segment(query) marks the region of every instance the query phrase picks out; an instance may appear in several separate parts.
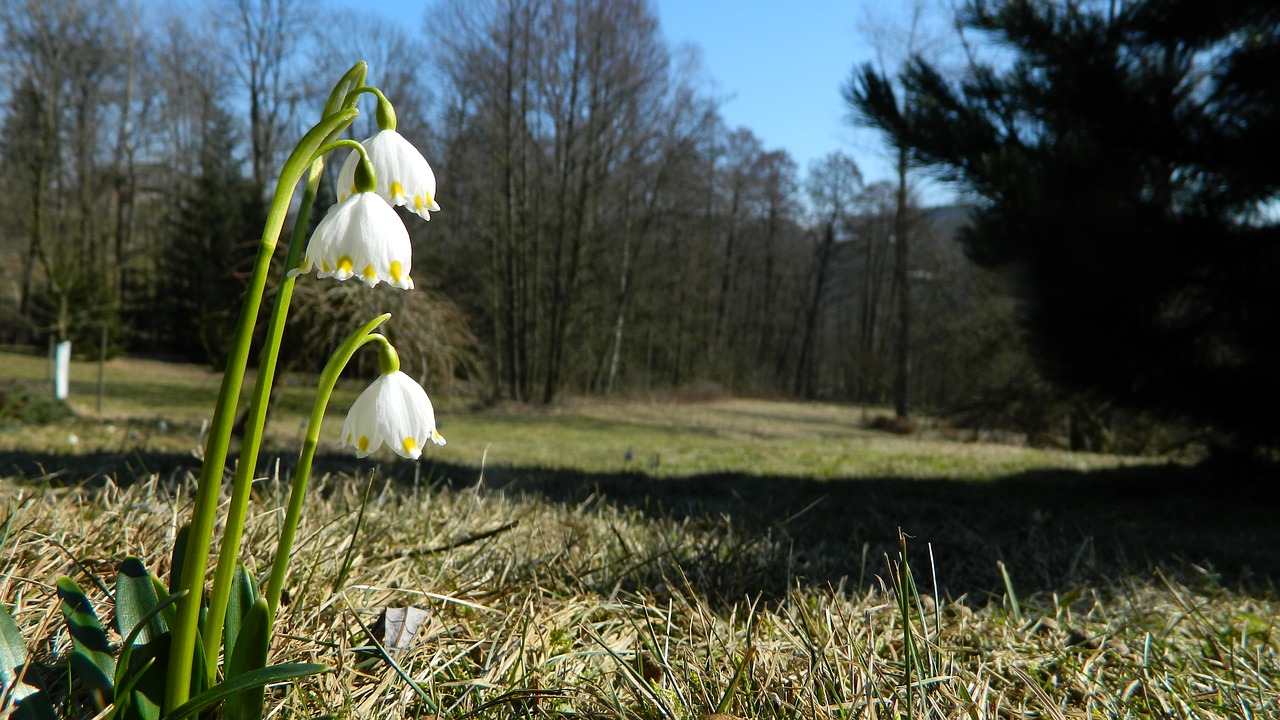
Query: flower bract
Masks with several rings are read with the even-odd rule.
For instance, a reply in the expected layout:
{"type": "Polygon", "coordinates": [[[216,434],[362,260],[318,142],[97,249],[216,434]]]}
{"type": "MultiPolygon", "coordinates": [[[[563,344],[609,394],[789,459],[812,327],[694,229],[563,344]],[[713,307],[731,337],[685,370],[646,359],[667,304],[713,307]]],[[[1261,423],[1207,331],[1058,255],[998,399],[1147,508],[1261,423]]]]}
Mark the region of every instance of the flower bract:
{"type": "Polygon", "coordinates": [[[342,445],[356,448],[358,457],[366,457],[385,442],[393,451],[406,458],[417,459],[428,440],[438,445],[444,445],[445,441],[436,428],[434,410],[426,393],[417,382],[401,371],[384,374],[372,383],[354,402],[348,414],[342,430],[342,445]]]}
{"type": "Polygon", "coordinates": [[[291,277],[317,268],[319,277],[333,277],[341,281],[357,276],[372,288],[382,281],[403,289],[413,289],[414,283],[410,277],[412,248],[408,233],[398,215],[386,201],[372,192],[352,194],[330,209],[313,233],[301,265],[290,271],[291,277]]]}
{"type": "MultiPolygon", "coordinates": [[[[436,179],[431,167],[419,151],[395,130],[382,130],[362,143],[373,165],[376,176],[376,193],[394,206],[404,206],[428,221],[429,212],[441,210],[435,201],[436,179]]],[[[355,193],[355,172],[360,159],[359,153],[353,152],[345,160],[338,177],[339,198],[355,193]]]]}

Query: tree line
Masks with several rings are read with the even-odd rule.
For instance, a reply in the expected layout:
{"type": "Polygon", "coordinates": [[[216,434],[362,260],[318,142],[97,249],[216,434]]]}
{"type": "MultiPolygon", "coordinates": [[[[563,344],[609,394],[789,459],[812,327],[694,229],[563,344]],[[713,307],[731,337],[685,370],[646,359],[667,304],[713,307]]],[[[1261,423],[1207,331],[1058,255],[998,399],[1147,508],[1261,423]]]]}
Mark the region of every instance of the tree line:
{"type": "MultiPolygon", "coordinates": [[[[106,327],[114,351],[157,353],[219,363],[278,161],[317,113],[330,80],[361,58],[397,107],[401,131],[425,152],[438,174],[441,211],[414,231],[416,292],[397,295],[396,343],[424,379],[481,397],[545,403],[567,394],[747,394],[886,403],[909,371],[911,408],[948,411],[977,408],[1000,393],[1040,382],[1025,353],[1006,280],[971,263],[951,238],[966,219],[963,209],[922,207],[907,184],[865,180],[854,157],[837,151],[804,169],[784,150],[768,147],[749,129],[727,125],[695,53],[665,41],[652,3],[645,0],[489,0],[433,6],[430,24],[417,31],[353,15],[320,14],[298,0],[219,0],[210,10],[143,22],[128,0],[0,0],[3,68],[0,341],[37,344],[65,337],[88,349],[106,327]]],[[[363,311],[358,295],[299,282],[299,301],[309,307],[292,333],[289,368],[312,369],[363,311]]],[[[321,207],[333,198],[332,182],[322,192],[321,207]]]]}

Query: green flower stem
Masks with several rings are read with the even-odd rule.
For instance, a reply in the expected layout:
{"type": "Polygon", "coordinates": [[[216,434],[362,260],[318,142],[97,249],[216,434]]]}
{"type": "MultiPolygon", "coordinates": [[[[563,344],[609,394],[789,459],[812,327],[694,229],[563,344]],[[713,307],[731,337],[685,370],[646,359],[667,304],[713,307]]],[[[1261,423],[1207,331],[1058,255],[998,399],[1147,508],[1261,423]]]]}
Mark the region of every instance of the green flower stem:
{"type": "Polygon", "coordinates": [[[368,161],[368,155],[366,150],[362,144],[355,140],[346,138],[332,140],[317,150],[318,154],[327,154],[327,153],[343,147],[348,147],[355,151],[360,153],[364,161],[368,161]]]}
{"type": "Polygon", "coordinates": [[[360,154],[361,159],[354,175],[354,186],[351,194],[377,191],[376,174],[368,153],[362,144],[357,141],[349,139],[339,139],[327,144],[320,148],[319,153],[323,154],[344,147],[349,147],[360,154]]]}
{"type": "Polygon", "coordinates": [[[340,374],[357,350],[370,341],[379,341],[384,350],[391,347],[384,337],[371,332],[390,317],[390,313],[381,315],[349,335],[333,353],[322,372],[306,434],[294,477],[291,495],[265,595],[268,606],[269,625],[274,623],[305,495],[311,467],[327,405],[340,374]]]}
{"type": "Polygon", "coordinates": [[[365,86],[357,89],[355,92],[366,92],[374,95],[378,101],[375,117],[380,130],[396,130],[397,124],[397,117],[393,105],[378,88],[370,86],[365,86]]]}
{"type": "MultiPolygon", "coordinates": [[[[272,257],[287,215],[294,188],[312,162],[315,151],[327,138],[348,126],[359,113],[353,107],[325,118],[305,135],[284,165],[267,219],[249,285],[246,291],[213,417],[195,497],[182,578],[178,588],[187,593],[177,601],[163,712],[167,715],[190,698],[193,658],[209,550],[233,422],[253,334],[272,257]]],[[[206,662],[217,662],[215,657],[206,657],[206,662]]]]}
{"type": "MultiPolygon", "coordinates": [[[[245,426],[244,436],[232,486],[232,492],[203,630],[204,653],[206,658],[217,658],[239,552],[247,506],[265,424],[285,322],[287,318],[295,281],[288,271],[299,264],[306,238],[307,226],[317,193],[324,165],[323,159],[317,159],[311,164],[307,182],[295,220],[284,264],[285,272],[279,285],[260,355],[260,364],[245,426]]],[[[209,662],[206,669],[210,686],[216,681],[216,662],[209,662]]],[[[233,649],[225,648],[227,654],[233,649]]]]}

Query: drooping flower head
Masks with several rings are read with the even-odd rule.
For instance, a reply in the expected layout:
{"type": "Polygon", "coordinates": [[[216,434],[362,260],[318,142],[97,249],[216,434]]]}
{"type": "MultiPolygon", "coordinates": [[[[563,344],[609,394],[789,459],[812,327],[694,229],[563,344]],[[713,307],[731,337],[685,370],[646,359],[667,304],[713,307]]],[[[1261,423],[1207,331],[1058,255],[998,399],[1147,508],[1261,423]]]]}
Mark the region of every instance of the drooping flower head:
{"type": "Polygon", "coordinates": [[[411,289],[415,286],[410,276],[412,264],[412,248],[407,230],[397,214],[387,202],[373,192],[356,192],[332,207],[314,230],[301,265],[289,272],[292,277],[317,268],[319,277],[333,277],[341,281],[357,276],[372,288],[382,281],[403,289],[411,289]]]}
{"type": "MultiPolygon", "coordinates": [[[[362,143],[374,167],[377,180],[375,192],[393,205],[406,207],[426,220],[430,220],[430,212],[441,210],[435,200],[436,180],[434,173],[427,161],[417,149],[394,129],[383,129],[362,143]]],[[[340,199],[355,192],[355,173],[360,161],[359,153],[353,152],[346,159],[340,171],[337,185],[340,199]]]]}
{"type": "Polygon", "coordinates": [[[436,428],[434,409],[425,391],[411,377],[397,370],[382,375],[363,392],[352,405],[343,426],[341,445],[356,448],[358,457],[366,457],[385,442],[397,454],[410,459],[417,459],[428,440],[437,445],[447,444],[436,428]]]}

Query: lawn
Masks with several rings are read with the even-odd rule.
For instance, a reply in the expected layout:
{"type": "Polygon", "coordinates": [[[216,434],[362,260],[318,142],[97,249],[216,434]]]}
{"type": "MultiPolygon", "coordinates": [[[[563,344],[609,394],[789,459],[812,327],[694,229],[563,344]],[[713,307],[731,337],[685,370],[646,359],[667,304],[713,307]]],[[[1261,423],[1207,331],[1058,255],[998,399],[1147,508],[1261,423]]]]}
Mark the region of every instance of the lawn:
{"type": "Polygon", "coordinates": [[[866,429],[869,417],[885,410],[824,404],[730,399],[691,404],[580,401],[543,413],[484,413],[442,417],[450,444],[439,455],[440,459],[463,464],[476,462],[476,448],[483,448],[486,462],[501,466],[565,467],[594,472],[636,471],[663,478],[718,472],[762,475],[792,475],[812,478],[903,477],[938,478],[948,477],[993,478],[1032,468],[1083,469],[1124,465],[1140,460],[984,444],[897,436],[866,429]]]}
{"type": "MultiPolygon", "coordinates": [[[[1156,459],[1092,456],[950,439],[940,427],[909,438],[866,429],[875,409],[743,399],[689,404],[573,401],[548,409],[504,407],[476,411],[436,397],[448,445],[417,465],[385,454],[361,462],[340,451],[323,457],[299,535],[272,661],[316,661],[332,669],[271,696],[274,717],[415,718],[1211,718],[1280,716],[1280,636],[1277,632],[1280,528],[1274,482],[1156,459]],[[376,627],[385,607],[424,609],[427,622],[410,638],[392,638],[376,627]],[[392,647],[394,665],[371,648],[370,633],[392,647]]],[[[96,365],[75,365],[71,397],[79,418],[53,427],[0,427],[1,598],[42,660],[56,667],[68,640],[58,627],[52,582],[70,573],[85,587],[111,582],[117,561],[133,553],[164,575],[175,525],[187,516],[200,420],[212,403],[218,378],[198,367],[117,359],[109,363],[102,415],[95,410],[96,365]]],[[[272,463],[250,509],[244,559],[260,573],[269,564],[285,492],[272,463]]],[[[307,394],[301,379],[291,384],[271,435],[286,476],[307,394]]],[[[0,377],[44,378],[41,359],[2,354],[0,377]]],[[[360,384],[351,383],[325,423],[331,436],[360,384]]]]}
{"type": "MultiPolygon", "coordinates": [[[[432,455],[440,461],[468,466],[562,468],[590,472],[639,472],[656,477],[677,477],[716,472],[827,478],[903,477],[984,479],[1045,468],[1083,470],[1149,463],[1150,459],[1125,458],[942,439],[938,437],[902,437],[867,429],[870,418],[886,410],[829,404],[731,399],[699,403],[568,401],[550,409],[506,406],[474,411],[449,398],[436,396],[437,416],[449,444],[432,455]]],[[[79,419],[53,429],[10,426],[0,430],[0,451],[24,448],[45,451],[72,450],[67,439],[74,434],[76,452],[191,451],[198,449],[201,422],[210,416],[221,377],[206,367],[120,357],[105,364],[101,412],[97,408],[99,363],[79,360],[72,363],[69,401],[79,419]]],[[[284,379],[281,397],[269,421],[269,442],[283,452],[298,446],[313,399],[313,378],[293,375],[284,379]]],[[[48,371],[45,357],[0,351],[0,380],[19,378],[43,390],[48,371]]],[[[329,406],[321,440],[336,443],[345,412],[363,385],[344,379],[329,406]]],[[[242,395],[247,396],[253,379],[249,377],[242,395]]],[[[379,457],[393,458],[385,449],[379,457]]]]}

